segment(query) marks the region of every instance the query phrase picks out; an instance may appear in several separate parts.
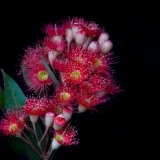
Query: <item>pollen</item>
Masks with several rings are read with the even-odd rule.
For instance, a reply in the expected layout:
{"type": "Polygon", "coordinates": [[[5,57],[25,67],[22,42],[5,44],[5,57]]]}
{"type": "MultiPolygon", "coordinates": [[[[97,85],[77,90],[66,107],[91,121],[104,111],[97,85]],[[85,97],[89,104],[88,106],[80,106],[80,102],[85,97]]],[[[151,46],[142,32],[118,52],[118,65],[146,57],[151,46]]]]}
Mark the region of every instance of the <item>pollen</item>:
{"type": "Polygon", "coordinates": [[[67,100],[71,98],[71,97],[70,93],[66,92],[62,92],[61,94],[60,92],[60,98],[63,100],[67,100]]]}
{"type": "Polygon", "coordinates": [[[10,131],[8,132],[14,132],[18,129],[18,125],[14,123],[10,125],[8,130],[10,131]]]}
{"type": "Polygon", "coordinates": [[[63,137],[60,135],[56,135],[55,138],[57,141],[63,141],[63,137]]]}
{"type": "Polygon", "coordinates": [[[49,76],[47,72],[48,71],[42,70],[44,71],[39,71],[37,76],[40,81],[46,81],[47,80],[49,76]]]}
{"type": "Polygon", "coordinates": [[[80,78],[81,76],[81,72],[77,70],[78,71],[74,71],[70,74],[71,78],[76,79],[80,78]]]}
{"type": "Polygon", "coordinates": [[[98,67],[102,66],[102,61],[100,59],[96,59],[94,63],[94,66],[97,67],[98,67]]]}
{"type": "Polygon", "coordinates": [[[61,107],[57,106],[55,108],[55,113],[57,114],[61,114],[62,112],[62,111],[61,107]]]}

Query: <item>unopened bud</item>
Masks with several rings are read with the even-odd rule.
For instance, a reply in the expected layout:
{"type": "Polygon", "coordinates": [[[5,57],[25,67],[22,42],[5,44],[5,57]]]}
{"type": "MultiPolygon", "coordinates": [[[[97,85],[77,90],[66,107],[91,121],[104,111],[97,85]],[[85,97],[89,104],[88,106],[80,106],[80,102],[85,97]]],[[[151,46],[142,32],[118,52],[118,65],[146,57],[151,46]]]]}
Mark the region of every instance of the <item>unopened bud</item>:
{"type": "Polygon", "coordinates": [[[85,41],[86,35],[85,37],[85,32],[83,31],[78,31],[75,36],[75,40],[77,45],[83,45],[85,41]]]}
{"type": "Polygon", "coordinates": [[[64,118],[63,114],[60,114],[56,116],[54,120],[53,128],[56,130],[60,130],[65,124],[66,123],[66,119],[64,118]]]}
{"type": "Polygon", "coordinates": [[[36,123],[38,119],[38,115],[30,115],[30,119],[32,123],[36,123]]]}
{"type": "Polygon", "coordinates": [[[86,111],[88,109],[86,108],[80,104],[79,103],[78,109],[78,113],[82,113],[86,111]]]}
{"type": "Polygon", "coordinates": [[[63,114],[65,119],[68,121],[71,119],[73,113],[73,109],[68,108],[64,107],[63,110],[63,114]]]}
{"type": "Polygon", "coordinates": [[[73,39],[73,36],[72,29],[67,29],[66,32],[66,40],[68,44],[68,47],[73,39]]]}
{"type": "Polygon", "coordinates": [[[73,38],[75,38],[76,34],[79,30],[79,27],[75,25],[74,26],[73,24],[72,29],[73,38]]]}
{"type": "Polygon", "coordinates": [[[107,41],[105,41],[101,47],[101,52],[104,54],[108,53],[112,48],[113,46],[112,42],[109,40],[107,41]]]}
{"type": "Polygon", "coordinates": [[[58,52],[56,51],[49,51],[48,54],[48,59],[52,67],[53,62],[56,58],[58,54],[58,52]]]}
{"type": "Polygon", "coordinates": [[[108,34],[104,32],[105,33],[101,33],[98,39],[98,42],[101,47],[102,45],[105,41],[109,40],[109,35],[108,34]]]}
{"type": "Polygon", "coordinates": [[[62,41],[62,35],[56,35],[58,36],[53,36],[52,40],[57,43],[61,43],[62,41]]]}
{"type": "Polygon", "coordinates": [[[54,113],[50,112],[49,112],[45,114],[45,125],[48,129],[53,123],[54,119],[54,113]]]}
{"type": "Polygon", "coordinates": [[[61,145],[61,144],[57,142],[58,141],[54,138],[51,143],[51,151],[58,149],[61,145]]]}
{"type": "Polygon", "coordinates": [[[99,47],[99,45],[97,41],[92,41],[89,46],[88,49],[94,52],[98,51],[99,47]]]}

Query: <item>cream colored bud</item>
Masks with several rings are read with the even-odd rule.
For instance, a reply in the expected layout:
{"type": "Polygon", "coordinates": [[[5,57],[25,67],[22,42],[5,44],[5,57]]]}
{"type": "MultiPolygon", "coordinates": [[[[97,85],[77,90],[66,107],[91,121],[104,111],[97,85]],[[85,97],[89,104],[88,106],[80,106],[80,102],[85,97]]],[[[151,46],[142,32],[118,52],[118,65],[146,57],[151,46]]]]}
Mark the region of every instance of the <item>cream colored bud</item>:
{"type": "Polygon", "coordinates": [[[30,115],[30,119],[32,123],[36,123],[38,119],[38,115],[30,115]]]}
{"type": "Polygon", "coordinates": [[[73,36],[72,29],[67,29],[66,32],[66,40],[68,44],[69,46],[72,40],[73,40],[73,36]]]}
{"type": "Polygon", "coordinates": [[[78,113],[82,113],[86,111],[88,109],[86,108],[80,104],[79,103],[78,109],[78,113]]]}
{"type": "Polygon", "coordinates": [[[52,151],[58,149],[61,145],[62,144],[58,143],[56,139],[54,138],[51,143],[51,149],[52,151]]]}
{"type": "Polygon", "coordinates": [[[99,45],[97,41],[92,41],[88,47],[88,49],[94,52],[98,50],[99,49],[99,45]]]}
{"type": "Polygon", "coordinates": [[[103,32],[104,33],[101,33],[98,39],[98,42],[101,47],[102,45],[105,41],[109,40],[109,35],[107,33],[103,32]]]}
{"type": "Polygon", "coordinates": [[[76,33],[75,37],[75,41],[77,45],[83,45],[85,41],[86,36],[85,32],[81,31],[80,31],[76,33]]]}
{"type": "Polygon", "coordinates": [[[50,112],[49,112],[45,114],[45,125],[48,129],[53,123],[54,119],[54,113],[50,112]]]}
{"type": "Polygon", "coordinates": [[[112,49],[113,45],[111,41],[109,40],[107,41],[105,41],[101,47],[102,48],[100,48],[102,53],[105,54],[107,53],[112,49]]]}

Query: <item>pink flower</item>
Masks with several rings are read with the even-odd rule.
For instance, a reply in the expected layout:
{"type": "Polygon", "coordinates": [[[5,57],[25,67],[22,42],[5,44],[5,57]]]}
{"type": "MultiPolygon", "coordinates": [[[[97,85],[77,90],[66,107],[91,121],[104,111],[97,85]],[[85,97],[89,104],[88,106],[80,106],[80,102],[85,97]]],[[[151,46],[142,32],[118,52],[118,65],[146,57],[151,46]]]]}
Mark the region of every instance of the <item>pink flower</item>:
{"type": "Polygon", "coordinates": [[[27,98],[26,100],[26,104],[24,108],[24,110],[27,114],[32,115],[40,116],[44,116],[47,111],[49,110],[50,106],[50,105],[49,101],[45,98],[37,98],[31,97],[33,98],[27,98]]]}
{"type": "Polygon", "coordinates": [[[0,129],[2,134],[7,135],[16,135],[20,134],[24,127],[26,127],[26,120],[27,122],[26,115],[20,110],[15,110],[11,112],[7,112],[5,115],[5,118],[2,119],[0,123],[0,129]]]}
{"type": "Polygon", "coordinates": [[[77,131],[72,127],[68,125],[67,125],[61,130],[59,130],[55,132],[55,136],[54,136],[57,142],[61,144],[62,145],[68,146],[69,145],[77,145],[78,143],[78,139],[76,138],[77,134],[77,131]]]}

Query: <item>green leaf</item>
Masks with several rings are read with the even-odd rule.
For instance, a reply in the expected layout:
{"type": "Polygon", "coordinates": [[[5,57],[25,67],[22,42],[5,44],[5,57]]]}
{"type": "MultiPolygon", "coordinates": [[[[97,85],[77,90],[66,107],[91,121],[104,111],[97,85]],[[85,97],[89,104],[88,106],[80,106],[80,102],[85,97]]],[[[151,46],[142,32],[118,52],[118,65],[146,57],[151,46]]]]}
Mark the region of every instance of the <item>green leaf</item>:
{"type": "Polygon", "coordinates": [[[19,138],[12,136],[13,137],[9,137],[8,142],[8,143],[14,152],[19,153],[17,154],[25,155],[26,153],[26,145],[27,145],[24,141],[19,138]]]}
{"type": "Polygon", "coordinates": [[[56,77],[48,65],[43,55],[41,57],[43,63],[45,67],[48,72],[48,73],[52,80],[55,87],[59,87],[60,85],[60,84],[56,77]]]}
{"type": "Polygon", "coordinates": [[[5,102],[3,90],[2,90],[0,86],[0,108],[4,108],[5,102]]]}
{"type": "Polygon", "coordinates": [[[20,87],[18,85],[11,77],[2,70],[1,70],[3,74],[4,86],[4,91],[5,103],[5,107],[6,109],[10,109],[18,106],[23,106],[25,104],[25,100],[26,98],[20,87]]]}

